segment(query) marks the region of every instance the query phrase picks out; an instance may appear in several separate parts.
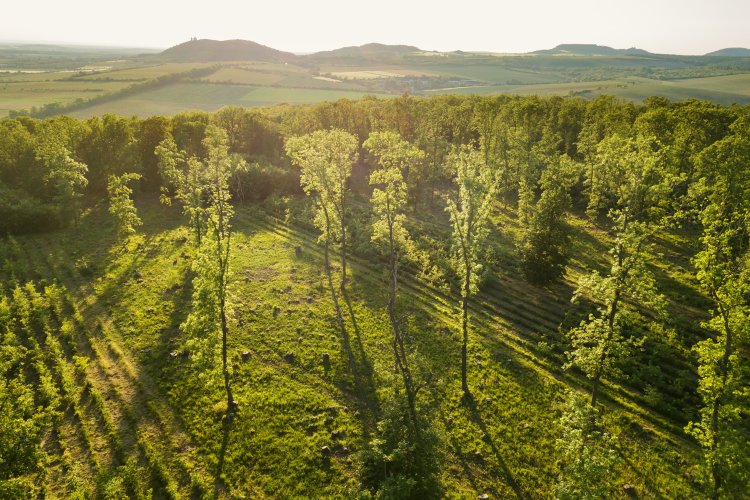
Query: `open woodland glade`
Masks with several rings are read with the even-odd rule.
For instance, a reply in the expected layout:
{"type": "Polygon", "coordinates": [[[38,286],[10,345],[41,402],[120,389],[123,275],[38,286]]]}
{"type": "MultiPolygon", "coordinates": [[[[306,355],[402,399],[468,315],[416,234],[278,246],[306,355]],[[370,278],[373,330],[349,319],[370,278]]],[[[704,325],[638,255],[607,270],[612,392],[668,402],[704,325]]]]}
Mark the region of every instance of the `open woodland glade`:
{"type": "Polygon", "coordinates": [[[690,100],[678,103],[655,97],[636,105],[612,97],[450,96],[366,98],[317,104],[178,113],[171,117],[7,118],[0,121],[0,338],[0,497],[304,498],[309,497],[378,498],[744,498],[750,483],[748,340],[750,333],[750,108],[690,100]]]}

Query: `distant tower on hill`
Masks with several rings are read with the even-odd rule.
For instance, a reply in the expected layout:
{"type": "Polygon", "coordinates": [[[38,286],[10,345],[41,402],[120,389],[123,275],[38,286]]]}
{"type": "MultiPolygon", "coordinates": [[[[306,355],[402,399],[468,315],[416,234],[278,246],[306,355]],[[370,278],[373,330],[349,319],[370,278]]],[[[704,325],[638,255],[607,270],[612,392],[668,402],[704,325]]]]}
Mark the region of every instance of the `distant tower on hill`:
{"type": "Polygon", "coordinates": [[[190,41],[196,41],[199,39],[196,37],[192,37],[191,36],[190,41]]]}

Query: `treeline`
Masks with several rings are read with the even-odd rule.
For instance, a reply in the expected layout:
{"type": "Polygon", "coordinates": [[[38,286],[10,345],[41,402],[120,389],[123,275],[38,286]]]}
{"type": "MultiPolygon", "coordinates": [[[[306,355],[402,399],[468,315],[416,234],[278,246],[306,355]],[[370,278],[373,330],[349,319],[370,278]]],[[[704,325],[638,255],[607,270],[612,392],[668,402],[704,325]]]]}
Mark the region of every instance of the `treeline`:
{"type": "MultiPolygon", "coordinates": [[[[172,117],[130,118],[107,115],[84,120],[58,116],[44,120],[22,117],[0,120],[0,215],[0,233],[15,233],[44,230],[67,221],[48,215],[64,211],[50,177],[51,164],[40,151],[53,142],[69,159],[87,165],[85,199],[89,204],[105,197],[108,175],[136,172],[142,176],[137,192],[157,192],[163,183],[154,150],[161,141],[172,136],[180,149],[200,158],[206,156],[202,143],[206,128],[213,123],[226,131],[231,152],[241,155],[250,165],[249,171],[233,181],[233,192],[241,202],[264,199],[272,193],[301,192],[296,174],[284,152],[284,139],[321,129],[340,128],[358,137],[360,147],[372,131],[393,130],[425,152],[426,159],[408,172],[409,202],[412,206],[434,201],[437,189],[449,182],[453,173],[444,168],[445,159],[454,146],[468,144],[477,147],[482,145],[489,161],[503,171],[503,196],[517,196],[519,175],[539,180],[550,155],[585,163],[593,159],[600,141],[610,135],[651,135],[683,173],[694,172],[697,155],[710,144],[730,134],[730,125],[750,112],[748,107],[726,107],[700,101],[673,103],[654,97],[639,106],[604,96],[590,101],[574,98],[443,96],[424,98],[404,97],[386,100],[367,98],[357,101],[344,100],[308,106],[279,106],[258,110],[229,107],[215,113],[185,112],[172,117]]],[[[575,205],[586,205],[584,178],[569,189],[575,205]]],[[[355,169],[371,169],[364,154],[355,169]]]]}

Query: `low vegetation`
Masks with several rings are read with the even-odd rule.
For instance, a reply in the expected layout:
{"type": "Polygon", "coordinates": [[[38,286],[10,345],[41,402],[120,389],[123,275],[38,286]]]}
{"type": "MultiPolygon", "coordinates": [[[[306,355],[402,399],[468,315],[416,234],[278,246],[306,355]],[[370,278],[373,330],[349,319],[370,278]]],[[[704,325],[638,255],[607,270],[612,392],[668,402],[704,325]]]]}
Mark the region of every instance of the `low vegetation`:
{"type": "Polygon", "coordinates": [[[750,410],[747,403],[750,175],[750,112],[744,107],[651,98],[642,106],[612,98],[406,96],[258,109],[228,107],[215,113],[183,112],[169,118],[7,118],[0,121],[0,372],[0,497],[146,497],[581,498],[618,497],[741,498],[747,490],[750,410]]]}

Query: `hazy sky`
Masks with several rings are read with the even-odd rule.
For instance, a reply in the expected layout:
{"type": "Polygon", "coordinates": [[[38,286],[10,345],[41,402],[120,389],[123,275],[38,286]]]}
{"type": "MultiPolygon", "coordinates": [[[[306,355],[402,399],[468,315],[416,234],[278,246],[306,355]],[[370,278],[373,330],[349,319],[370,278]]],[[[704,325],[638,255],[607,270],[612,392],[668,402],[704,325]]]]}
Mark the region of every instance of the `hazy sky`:
{"type": "Polygon", "coordinates": [[[371,42],[411,44],[426,50],[478,50],[500,52],[523,52],[551,47],[560,43],[595,43],[620,48],[639,47],[656,53],[699,54],[727,47],[750,47],[750,0],[556,0],[462,0],[449,2],[394,0],[312,0],[296,2],[285,0],[238,1],[222,0],[199,1],[147,0],[110,1],[103,0],[5,0],[0,17],[0,40],[57,42],[145,47],[169,47],[193,37],[219,39],[249,39],[278,49],[297,52],[309,52],[371,42]]]}

